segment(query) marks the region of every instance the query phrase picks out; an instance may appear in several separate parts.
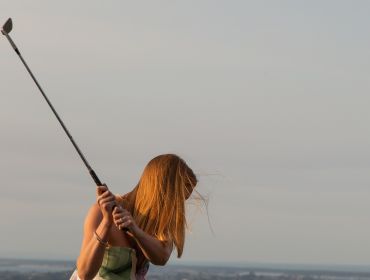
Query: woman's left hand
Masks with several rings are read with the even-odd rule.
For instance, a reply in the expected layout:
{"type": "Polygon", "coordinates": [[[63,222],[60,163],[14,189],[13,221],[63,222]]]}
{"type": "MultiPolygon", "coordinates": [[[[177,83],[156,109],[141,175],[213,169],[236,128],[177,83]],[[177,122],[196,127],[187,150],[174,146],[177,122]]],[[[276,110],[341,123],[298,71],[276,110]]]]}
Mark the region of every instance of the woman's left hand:
{"type": "Polygon", "coordinates": [[[112,214],[113,214],[113,220],[115,225],[121,230],[123,230],[125,228],[129,229],[131,233],[134,233],[137,226],[130,212],[125,209],[121,206],[116,206],[118,207],[115,207],[112,214]]]}

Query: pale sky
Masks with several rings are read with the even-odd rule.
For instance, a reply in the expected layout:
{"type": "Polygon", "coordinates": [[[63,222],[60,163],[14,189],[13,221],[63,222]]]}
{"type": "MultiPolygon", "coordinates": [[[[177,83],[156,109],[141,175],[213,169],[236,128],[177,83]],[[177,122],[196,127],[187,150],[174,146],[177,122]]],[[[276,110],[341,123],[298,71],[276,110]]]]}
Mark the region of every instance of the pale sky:
{"type": "MultiPolygon", "coordinates": [[[[181,155],[199,176],[198,190],[209,197],[209,215],[213,229],[212,233],[205,212],[191,215],[192,233],[188,235],[182,262],[295,263],[320,264],[370,264],[370,31],[370,1],[172,1],[89,1],[2,1],[0,11],[1,24],[12,16],[14,25],[11,36],[94,169],[114,193],[126,193],[135,185],[146,163],[155,155],[171,152],[181,155]]],[[[0,201],[0,257],[75,259],[79,253],[84,215],[95,200],[95,187],[82,162],[5,37],[0,38],[0,130],[0,166],[2,182],[0,201]]]]}

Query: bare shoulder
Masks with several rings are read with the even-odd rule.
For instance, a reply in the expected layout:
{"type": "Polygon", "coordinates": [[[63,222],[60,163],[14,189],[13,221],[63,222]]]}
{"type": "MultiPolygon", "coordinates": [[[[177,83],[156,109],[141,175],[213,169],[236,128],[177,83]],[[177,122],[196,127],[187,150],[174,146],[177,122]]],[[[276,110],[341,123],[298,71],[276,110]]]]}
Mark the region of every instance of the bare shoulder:
{"type": "Polygon", "coordinates": [[[94,203],[89,209],[85,219],[85,228],[92,228],[96,229],[100,223],[102,219],[102,214],[99,205],[96,203],[94,203]]]}

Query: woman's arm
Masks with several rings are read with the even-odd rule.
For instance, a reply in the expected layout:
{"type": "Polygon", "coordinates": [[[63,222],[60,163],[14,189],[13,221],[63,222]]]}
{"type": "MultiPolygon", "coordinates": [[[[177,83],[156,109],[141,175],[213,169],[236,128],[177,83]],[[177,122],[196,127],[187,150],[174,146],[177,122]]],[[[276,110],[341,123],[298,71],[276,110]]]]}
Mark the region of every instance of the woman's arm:
{"type": "Polygon", "coordinates": [[[149,261],[155,265],[165,265],[167,262],[171,254],[173,246],[173,241],[162,241],[148,234],[138,227],[132,217],[129,211],[119,206],[115,208],[113,212],[113,216],[114,222],[119,229],[127,228],[129,230],[128,234],[132,236],[136,241],[141,249],[144,255],[149,261]]]}
{"type": "MultiPolygon", "coordinates": [[[[105,243],[108,238],[108,233],[113,221],[111,213],[114,201],[114,196],[109,191],[105,191],[102,195],[98,196],[98,203],[94,204],[90,209],[85,220],[84,227],[84,235],[79,258],[77,261],[77,272],[79,277],[83,280],[88,280],[93,279],[98,272],[103,259],[105,248],[105,243]]],[[[102,193],[102,189],[98,189],[98,192],[102,193]]]]}

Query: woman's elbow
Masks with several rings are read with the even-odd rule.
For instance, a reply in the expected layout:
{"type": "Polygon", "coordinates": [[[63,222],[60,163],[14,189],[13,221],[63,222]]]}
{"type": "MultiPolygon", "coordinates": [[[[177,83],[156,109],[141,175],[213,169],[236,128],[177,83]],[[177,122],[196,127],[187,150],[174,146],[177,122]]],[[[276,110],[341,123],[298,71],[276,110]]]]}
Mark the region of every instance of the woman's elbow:
{"type": "Polygon", "coordinates": [[[156,259],[151,261],[151,263],[158,266],[162,266],[166,265],[169,259],[170,255],[166,254],[167,255],[164,255],[156,259]]]}
{"type": "Polygon", "coordinates": [[[77,274],[80,280],[90,280],[94,279],[95,275],[93,275],[86,273],[77,271],[77,274]]]}
{"type": "Polygon", "coordinates": [[[80,280],[91,280],[96,276],[96,272],[95,274],[93,274],[87,270],[82,268],[84,267],[83,266],[78,264],[78,261],[77,263],[77,275],[80,280]]]}
{"type": "Polygon", "coordinates": [[[77,275],[79,279],[80,280],[90,280],[94,278],[92,277],[85,271],[84,270],[77,267],[77,275]]]}
{"type": "Polygon", "coordinates": [[[162,266],[166,265],[167,261],[165,260],[154,260],[156,261],[151,261],[151,263],[158,266],[162,266]]]}

